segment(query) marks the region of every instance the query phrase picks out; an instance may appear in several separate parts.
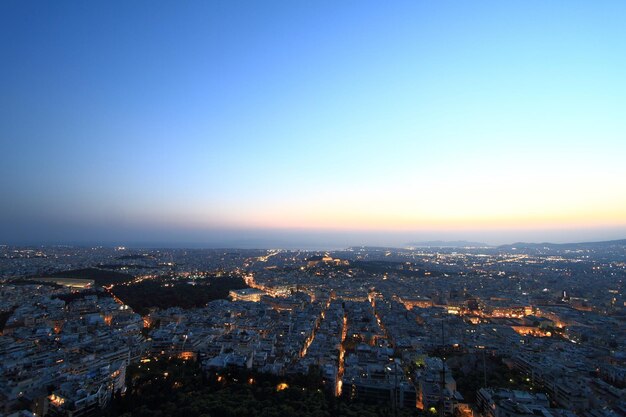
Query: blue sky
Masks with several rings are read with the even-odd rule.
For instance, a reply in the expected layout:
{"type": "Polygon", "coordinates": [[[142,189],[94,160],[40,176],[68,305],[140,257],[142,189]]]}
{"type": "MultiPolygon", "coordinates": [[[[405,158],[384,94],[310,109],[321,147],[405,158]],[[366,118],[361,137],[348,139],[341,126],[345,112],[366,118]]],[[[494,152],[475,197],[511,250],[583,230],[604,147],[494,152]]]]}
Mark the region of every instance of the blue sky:
{"type": "Polygon", "coordinates": [[[0,240],[11,242],[120,241],[239,242],[245,239],[306,242],[321,234],[325,243],[403,243],[406,239],[463,238],[489,241],[595,239],[626,237],[626,39],[625,2],[540,1],[498,2],[409,1],[383,5],[378,2],[98,2],[50,2],[4,1],[0,6],[0,49],[4,63],[0,68],[0,188],[4,202],[0,207],[0,240]]]}

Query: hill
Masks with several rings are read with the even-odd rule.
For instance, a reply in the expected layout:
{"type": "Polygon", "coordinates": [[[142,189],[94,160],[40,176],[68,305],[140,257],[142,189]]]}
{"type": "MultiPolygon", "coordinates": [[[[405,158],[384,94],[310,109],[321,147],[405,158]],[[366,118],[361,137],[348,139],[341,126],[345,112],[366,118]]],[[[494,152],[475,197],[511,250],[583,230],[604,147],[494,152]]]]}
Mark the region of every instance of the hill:
{"type": "Polygon", "coordinates": [[[547,242],[541,243],[535,243],[519,242],[507,245],[498,246],[497,249],[509,251],[512,250],[563,250],[608,249],[615,249],[626,248],[626,239],[622,239],[620,240],[603,241],[593,242],[567,243],[551,243],[547,242]]]}
{"type": "Polygon", "coordinates": [[[482,248],[491,246],[485,243],[461,240],[454,241],[450,241],[434,240],[436,241],[431,241],[413,242],[407,243],[407,246],[416,247],[480,247],[482,248]]]}

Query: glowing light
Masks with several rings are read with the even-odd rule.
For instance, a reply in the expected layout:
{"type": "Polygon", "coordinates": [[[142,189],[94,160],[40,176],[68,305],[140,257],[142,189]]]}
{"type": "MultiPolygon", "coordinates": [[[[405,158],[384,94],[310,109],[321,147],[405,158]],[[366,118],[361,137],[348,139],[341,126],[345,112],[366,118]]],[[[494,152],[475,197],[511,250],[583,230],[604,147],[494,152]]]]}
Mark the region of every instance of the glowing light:
{"type": "Polygon", "coordinates": [[[187,360],[193,359],[195,355],[193,354],[195,353],[188,351],[184,351],[186,352],[181,352],[178,356],[178,358],[186,361],[187,360]]]}
{"type": "Polygon", "coordinates": [[[64,404],[65,403],[65,399],[61,397],[54,394],[53,394],[48,397],[51,403],[56,406],[60,406],[64,404]]]}

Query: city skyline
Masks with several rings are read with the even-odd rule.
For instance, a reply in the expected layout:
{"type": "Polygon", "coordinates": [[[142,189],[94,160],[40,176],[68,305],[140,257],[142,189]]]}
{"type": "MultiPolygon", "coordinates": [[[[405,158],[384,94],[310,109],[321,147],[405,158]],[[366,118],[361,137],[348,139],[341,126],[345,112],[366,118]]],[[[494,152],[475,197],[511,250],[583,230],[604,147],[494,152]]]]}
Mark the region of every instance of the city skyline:
{"type": "Polygon", "coordinates": [[[419,240],[469,240],[495,244],[529,241],[567,242],[626,238],[626,140],[626,78],[626,30],[621,22],[626,6],[618,1],[599,4],[563,2],[449,3],[400,2],[383,9],[374,3],[318,3],[314,5],[190,2],[183,6],[151,3],[59,4],[2,3],[0,48],[7,64],[0,68],[0,136],[4,145],[0,158],[0,244],[129,242],[251,247],[340,247],[363,244],[400,246],[419,240]]]}

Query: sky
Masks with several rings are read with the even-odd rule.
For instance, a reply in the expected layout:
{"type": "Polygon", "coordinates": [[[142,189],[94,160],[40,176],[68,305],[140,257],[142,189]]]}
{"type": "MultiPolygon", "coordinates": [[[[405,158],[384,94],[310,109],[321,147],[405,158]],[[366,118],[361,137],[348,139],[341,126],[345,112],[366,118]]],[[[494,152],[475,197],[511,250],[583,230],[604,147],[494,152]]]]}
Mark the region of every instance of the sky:
{"type": "Polygon", "coordinates": [[[520,241],[581,241],[626,238],[626,5],[625,1],[426,1],[263,1],[47,1],[4,0],[0,6],[0,244],[77,243],[141,243],[149,245],[335,247],[362,244],[399,245],[422,240],[477,240],[492,244],[520,241]]]}

